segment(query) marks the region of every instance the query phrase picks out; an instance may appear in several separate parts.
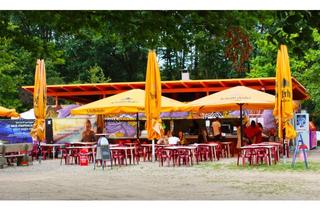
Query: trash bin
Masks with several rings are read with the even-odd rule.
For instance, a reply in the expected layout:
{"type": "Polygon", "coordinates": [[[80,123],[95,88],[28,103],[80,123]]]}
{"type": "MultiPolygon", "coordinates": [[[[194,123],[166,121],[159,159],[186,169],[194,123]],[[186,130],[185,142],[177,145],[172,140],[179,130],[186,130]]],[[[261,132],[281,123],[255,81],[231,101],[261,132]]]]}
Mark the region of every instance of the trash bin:
{"type": "Polygon", "coordinates": [[[97,144],[97,149],[95,161],[94,166],[94,170],[95,168],[97,160],[98,161],[100,161],[103,169],[104,169],[106,161],[109,160],[110,160],[110,165],[112,169],[112,160],[111,153],[109,145],[109,142],[106,137],[100,137],[97,144]]]}

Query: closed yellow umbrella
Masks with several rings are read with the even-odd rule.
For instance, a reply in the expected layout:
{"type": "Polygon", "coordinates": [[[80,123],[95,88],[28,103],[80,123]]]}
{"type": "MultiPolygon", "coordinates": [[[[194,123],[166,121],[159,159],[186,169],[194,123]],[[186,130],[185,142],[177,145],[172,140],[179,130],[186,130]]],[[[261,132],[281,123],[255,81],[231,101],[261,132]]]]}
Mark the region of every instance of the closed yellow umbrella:
{"type": "Polygon", "coordinates": [[[18,117],[20,116],[16,111],[15,109],[8,109],[4,107],[0,106],[0,117],[6,117],[10,118],[11,117],[18,117]]]}
{"type": "Polygon", "coordinates": [[[146,129],[148,133],[147,137],[149,140],[160,139],[162,132],[162,127],[160,115],[161,101],[161,80],[159,68],[156,57],[156,54],[154,50],[150,50],[148,54],[148,58],[146,74],[145,95],[145,105],[146,125],[146,129]]]}
{"type": "Polygon", "coordinates": [[[46,86],[46,77],[44,60],[39,60],[38,58],[37,62],[35,74],[35,78],[34,93],[33,99],[34,107],[35,121],[32,128],[30,133],[33,138],[39,140],[37,141],[41,141],[45,140],[45,126],[46,104],[47,98],[46,91],[47,93],[46,86]]]}
{"type": "MultiPolygon", "coordinates": [[[[146,91],[139,89],[133,89],[128,91],[127,91],[93,102],[71,110],[71,114],[76,115],[85,115],[92,114],[99,115],[126,113],[136,113],[145,111],[145,103],[146,91]]],[[[184,103],[162,96],[162,103],[161,112],[165,112],[182,111],[188,109],[184,103]]]]}
{"type": "Polygon", "coordinates": [[[235,86],[237,87],[230,88],[198,99],[187,104],[191,110],[199,112],[207,112],[229,110],[238,110],[240,104],[245,109],[251,109],[255,110],[260,109],[270,109],[274,108],[274,104],[275,98],[273,95],[243,86],[235,86]]]}
{"type": "Polygon", "coordinates": [[[284,127],[286,131],[286,138],[291,139],[296,138],[296,133],[293,127],[290,122],[293,117],[294,109],[293,111],[292,87],[292,83],[288,52],[286,45],[281,45],[278,51],[277,59],[276,72],[276,89],[275,87],[276,92],[275,107],[273,113],[275,117],[278,121],[278,135],[281,140],[283,137],[283,133],[282,131],[284,127]]]}
{"type": "Polygon", "coordinates": [[[155,162],[155,144],[154,140],[160,138],[163,133],[163,130],[160,115],[160,108],[162,107],[161,83],[160,71],[158,65],[155,51],[151,50],[148,54],[148,58],[146,74],[145,95],[145,110],[146,122],[147,138],[152,141],[152,161],[155,162]]]}

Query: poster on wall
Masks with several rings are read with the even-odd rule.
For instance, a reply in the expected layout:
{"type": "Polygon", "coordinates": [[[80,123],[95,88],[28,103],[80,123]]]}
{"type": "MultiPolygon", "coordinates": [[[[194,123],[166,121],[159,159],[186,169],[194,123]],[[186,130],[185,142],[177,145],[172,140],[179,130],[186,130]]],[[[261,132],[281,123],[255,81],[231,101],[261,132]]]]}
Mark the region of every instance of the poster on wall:
{"type": "Polygon", "coordinates": [[[95,133],[97,128],[96,123],[96,119],[95,117],[92,117],[88,118],[58,118],[52,119],[53,143],[64,143],[77,142],[81,141],[82,137],[81,135],[85,128],[86,120],[90,120],[92,127],[92,129],[95,133]]]}
{"type": "Polygon", "coordinates": [[[137,132],[137,122],[135,121],[119,121],[113,120],[115,121],[106,121],[105,125],[106,127],[106,133],[107,137],[135,137],[137,132]]]}
{"type": "Polygon", "coordinates": [[[2,119],[4,120],[0,120],[0,141],[3,143],[7,144],[24,143],[32,143],[32,138],[30,135],[30,131],[33,125],[34,121],[35,120],[27,119],[12,120],[10,119],[2,119]]]}

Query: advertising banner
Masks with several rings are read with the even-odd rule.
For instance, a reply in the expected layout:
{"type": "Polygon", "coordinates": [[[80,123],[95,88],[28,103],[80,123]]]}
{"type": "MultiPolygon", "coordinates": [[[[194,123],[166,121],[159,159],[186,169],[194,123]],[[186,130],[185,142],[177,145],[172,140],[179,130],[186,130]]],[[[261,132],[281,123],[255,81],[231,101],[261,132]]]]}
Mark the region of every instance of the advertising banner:
{"type": "Polygon", "coordinates": [[[85,129],[85,124],[88,119],[91,121],[93,131],[96,132],[96,127],[97,129],[96,123],[96,119],[95,117],[91,117],[89,118],[58,118],[52,119],[53,140],[54,143],[64,143],[77,142],[81,141],[82,137],[82,133],[85,129]]]}
{"type": "Polygon", "coordinates": [[[4,119],[0,120],[0,141],[3,143],[9,144],[22,143],[32,143],[32,139],[30,135],[30,131],[33,125],[34,121],[35,120],[25,119],[14,120],[10,119],[4,119]]]}

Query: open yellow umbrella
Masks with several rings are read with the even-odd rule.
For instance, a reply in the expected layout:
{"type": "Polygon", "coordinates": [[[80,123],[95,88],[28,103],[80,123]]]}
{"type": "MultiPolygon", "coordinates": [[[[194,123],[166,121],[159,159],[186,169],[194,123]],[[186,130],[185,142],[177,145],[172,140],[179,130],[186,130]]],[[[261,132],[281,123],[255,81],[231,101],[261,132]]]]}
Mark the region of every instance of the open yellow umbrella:
{"type": "MultiPolygon", "coordinates": [[[[240,121],[242,126],[242,109],[272,109],[274,106],[275,97],[273,95],[250,88],[243,86],[237,86],[232,88],[227,89],[196,100],[187,104],[193,111],[200,112],[209,112],[227,110],[238,110],[240,107],[240,121]]],[[[240,125],[241,131],[241,143],[243,139],[243,129],[240,125]]]]}
{"type": "Polygon", "coordinates": [[[8,109],[4,107],[0,106],[0,117],[6,117],[10,118],[11,117],[18,117],[20,116],[16,111],[15,109],[8,109]]]}
{"type": "Polygon", "coordinates": [[[34,107],[35,121],[32,128],[30,133],[33,138],[39,140],[37,141],[41,141],[45,140],[45,126],[46,104],[47,98],[46,91],[46,77],[44,60],[39,60],[38,58],[37,62],[35,74],[35,79],[34,92],[33,99],[34,107]]]}
{"type": "Polygon", "coordinates": [[[274,109],[274,104],[275,98],[273,95],[243,86],[235,86],[237,87],[230,88],[198,99],[187,104],[188,107],[194,111],[201,112],[208,112],[228,110],[238,110],[240,105],[245,109],[254,109],[252,110],[261,109],[274,109]]]}
{"type": "MultiPolygon", "coordinates": [[[[128,91],[127,91],[93,102],[71,110],[71,114],[76,115],[85,115],[92,114],[99,115],[126,113],[134,113],[145,112],[145,103],[146,91],[139,89],[133,89],[128,91]]],[[[161,112],[165,112],[182,111],[188,109],[184,103],[162,96],[161,98],[162,103],[161,112]]]]}
{"type": "Polygon", "coordinates": [[[286,45],[281,45],[278,51],[277,57],[276,76],[276,94],[275,105],[273,113],[275,117],[278,121],[278,135],[281,140],[283,137],[283,127],[286,131],[286,138],[291,139],[296,138],[296,133],[293,127],[290,122],[293,117],[294,109],[293,111],[292,87],[292,83],[290,67],[289,62],[288,51],[286,45]]]}

